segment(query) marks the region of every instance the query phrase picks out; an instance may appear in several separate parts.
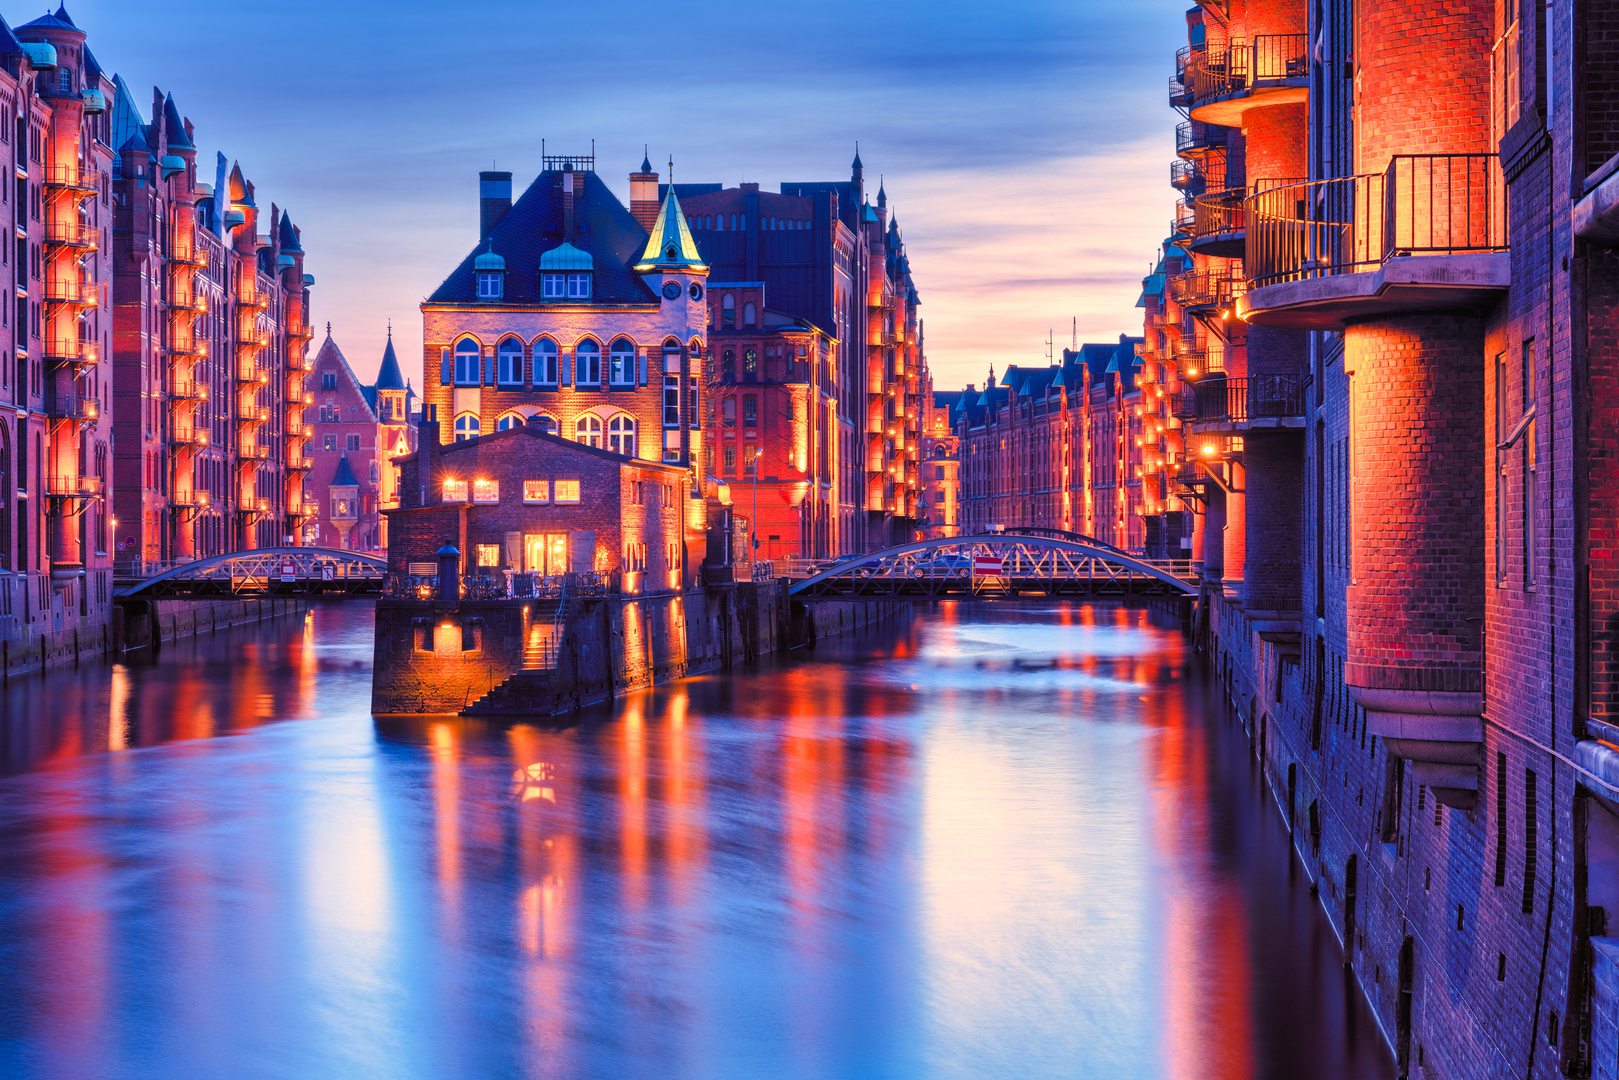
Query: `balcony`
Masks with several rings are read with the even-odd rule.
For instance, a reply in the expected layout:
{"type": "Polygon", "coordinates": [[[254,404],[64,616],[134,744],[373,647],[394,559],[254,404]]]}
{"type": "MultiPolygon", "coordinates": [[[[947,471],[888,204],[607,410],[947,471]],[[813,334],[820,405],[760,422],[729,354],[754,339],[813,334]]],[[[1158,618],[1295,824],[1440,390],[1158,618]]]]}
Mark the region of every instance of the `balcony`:
{"type": "Polygon", "coordinates": [[[1175,303],[1187,311],[1229,310],[1234,300],[1242,295],[1247,286],[1239,271],[1223,269],[1219,270],[1191,270],[1168,278],[1169,292],[1175,303]]]}
{"type": "Polygon", "coordinates": [[[188,425],[175,427],[171,430],[168,441],[172,448],[200,448],[208,445],[209,440],[208,429],[188,425]]]}
{"type": "Polygon", "coordinates": [[[205,509],[211,505],[210,493],[205,490],[193,490],[189,491],[176,491],[170,498],[170,508],[176,510],[198,510],[205,509]]]}
{"type": "Polygon", "coordinates": [[[97,302],[94,285],[71,279],[48,279],[44,289],[46,303],[59,304],[81,307],[95,307],[97,302]]]}
{"type": "Polygon", "coordinates": [[[1189,158],[1201,156],[1210,150],[1223,149],[1227,146],[1228,129],[1194,120],[1187,120],[1176,126],[1176,152],[1180,157],[1189,158]]]}
{"type": "Polygon", "coordinates": [[[46,342],[44,359],[48,365],[59,366],[69,366],[92,365],[98,362],[99,356],[98,342],[67,339],[51,339],[46,342]]]}
{"type": "Polygon", "coordinates": [[[1220,432],[1239,433],[1244,431],[1303,427],[1305,412],[1304,378],[1296,374],[1262,374],[1246,378],[1208,377],[1185,389],[1175,407],[1175,414],[1197,433],[1220,432]]]}
{"type": "Polygon", "coordinates": [[[1247,192],[1245,188],[1237,187],[1208,192],[1196,199],[1193,208],[1193,222],[1188,246],[1194,254],[1225,258],[1243,258],[1245,253],[1246,223],[1245,200],[1247,192]]]}
{"type": "Polygon", "coordinates": [[[269,423],[271,414],[270,409],[266,407],[255,406],[255,407],[241,409],[236,419],[238,424],[247,425],[257,425],[269,423]]]}
{"type": "Polygon", "coordinates": [[[96,476],[51,476],[47,478],[45,494],[51,499],[92,499],[100,496],[102,488],[101,478],[96,476]]]}
{"type": "Polygon", "coordinates": [[[99,416],[99,402],[97,398],[76,393],[58,393],[46,392],[43,411],[52,420],[93,423],[99,416]]]}
{"type": "Polygon", "coordinates": [[[306,355],[289,355],[286,364],[289,372],[307,373],[312,370],[313,364],[312,358],[306,355]]]}
{"type": "Polygon", "coordinates": [[[208,255],[198,247],[194,233],[187,229],[173,229],[170,235],[165,258],[172,263],[184,266],[203,267],[208,265],[208,255]]]}
{"type": "Polygon", "coordinates": [[[1239,40],[1229,45],[1212,45],[1189,59],[1185,77],[1190,89],[1190,116],[1195,120],[1228,127],[1241,127],[1244,112],[1256,106],[1301,103],[1308,99],[1309,41],[1305,34],[1259,35],[1250,42],[1239,40]]]}
{"type": "Polygon", "coordinates": [[[48,222],[44,229],[44,240],[46,244],[88,251],[97,250],[99,239],[99,231],[90,225],[75,221],[48,222]]]}
{"type": "Polygon", "coordinates": [[[48,188],[71,192],[82,197],[96,194],[98,189],[97,175],[94,171],[82,169],[77,164],[63,166],[47,166],[43,171],[43,183],[48,188]]]}
{"type": "Polygon", "coordinates": [[[254,283],[243,287],[239,292],[237,297],[239,305],[244,308],[261,309],[270,307],[270,295],[269,290],[254,283]]]}
{"type": "Polygon", "coordinates": [[[237,342],[238,348],[244,351],[262,349],[269,345],[269,336],[267,332],[257,331],[240,335],[237,342]]]}
{"type": "Polygon", "coordinates": [[[209,394],[209,389],[206,384],[201,384],[189,379],[184,380],[175,380],[171,385],[169,396],[171,400],[183,402],[200,402],[208,400],[209,394]]]}
{"type": "Polygon", "coordinates": [[[237,453],[239,464],[248,465],[268,460],[270,456],[269,447],[262,445],[244,445],[239,447],[237,453]]]}
{"type": "Polygon", "coordinates": [[[289,472],[309,472],[312,468],[312,460],[301,453],[294,453],[287,456],[286,467],[289,472]]]}
{"type": "Polygon", "coordinates": [[[236,508],[236,514],[249,519],[256,519],[267,515],[272,512],[271,499],[256,497],[243,500],[241,505],[236,508]]]}
{"type": "Polygon", "coordinates": [[[255,361],[242,361],[236,367],[236,382],[243,384],[266,384],[268,380],[268,372],[264,369],[259,368],[255,361]]]}
{"type": "Polygon", "coordinates": [[[201,342],[191,333],[189,328],[177,328],[178,332],[172,335],[167,351],[171,357],[200,357],[206,355],[207,350],[205,344],[201,342]]]}
{"type": "Polygon", "coordinates": [[[177,292],[169,301],[169,307],[171,311],[198,313],[205,312],[207,308],[206,300],[193,292],[177,292]]]}
{"type": "Polygon", "coordinates": [[[1246,264],[1251,289],[1238,308],[1245,320],[1264,325],[1323,330],[1342,328],[1347,320],[1404,312],[1471,308],[1487,302],[1508,288],[1509,275],[1502,182],[1498,156],[1493,154],[1396,155],[1382,173],[1287,185],[1256,192],[1247,199],[1248,242],[1246,264]]]}

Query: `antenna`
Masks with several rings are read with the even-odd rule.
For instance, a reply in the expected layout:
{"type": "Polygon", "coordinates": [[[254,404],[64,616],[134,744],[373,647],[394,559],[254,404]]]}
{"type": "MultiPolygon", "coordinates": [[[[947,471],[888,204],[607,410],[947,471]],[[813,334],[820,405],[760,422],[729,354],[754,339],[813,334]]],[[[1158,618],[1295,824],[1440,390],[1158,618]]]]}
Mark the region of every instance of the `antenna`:
{"type": "Polygon", "coordinates": [[[667,168],[668,168],[669,184],[671,191],[672,191],[674,184],[673,176],[674,166],[671,153],[668,161],[667,168]]]}
{"type": "Polygon", "coordinates": [[[1072,342],[1072,350],[1077,352],[1077,316],[1073,317],[1072,342]]]}

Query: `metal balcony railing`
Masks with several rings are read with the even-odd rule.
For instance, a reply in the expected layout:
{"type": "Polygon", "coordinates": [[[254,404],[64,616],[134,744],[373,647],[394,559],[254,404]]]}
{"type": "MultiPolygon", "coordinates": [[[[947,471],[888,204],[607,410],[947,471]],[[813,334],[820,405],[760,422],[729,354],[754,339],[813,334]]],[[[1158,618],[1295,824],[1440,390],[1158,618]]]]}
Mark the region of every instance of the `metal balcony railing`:
{"type": "Polygon", "coordinates": [[[1256,192],[1247,199],[1248,240],[1246,267],[1252,287],[1340,274],[1373,271],[1395,256],[1432,256],[1506,250],[1505,206],[1499,159],[1495,154],[1396,155],[1382,173],[1287,185],[1256,192]]]}
{"type": "Polygon", "coordinates": [[[45,244],[92,250],[98,249],[99,231],[92,226],[79,222],[70,220],[49,222],[45,225],[44,234],[45,244]]]}
{"type": "Polygon", "coordinates": [[[96,301],[93,286],[80,281],[67,279],[49,279],[45,286],[45,300],[50,303],[69,304],[85,306],[93,306],[96,301]]]}
{"type": "Polygon", "coordinates": [[[1229,45],[1213,45],[1188,60],[1186,76],[1194,104],[1270,84],[1274,85],[1305,78],[1309,72],[1309,42],[1306,34],[1257,35],[1251,43],[1239,40],[1229,45]]]}
{"type": "Polygon", "coordinates": [[[47,342],[45,349],[45,358],[48,363],[57,364],[92,364],[98,361],[99,355],[98,343],[91,341],[81,341],[70,339],[52,339],[47,342]]]}
{"type": "Polygon", "coordinates": [[[1244,232],[1246,226],[1245,199],[1247,192],[1245,188],[1229,188],[1216,191],[1207,192],[1195,200],[1193,208],[1193,221],[1191,233],[1194,240],[1202,240],[1218,236],[1227,236],[1244,232]]]}
{"type": "Polygon", "coordinates": [[[58,393],[48,391],[45,396],[44,407],[46,415],[54,420],[93,421],[99,416],[99,402],[96,397],[83,395],[75,392],[58,393]]]}
{"type": "Polygon", "coordinates": [[[172,429],[168,440],[171,445],[177,447],[200,447],[205,446],[209,443],[208,429],[191,426],[178,426],[172,429]]]}
{"type": "Polygon", "coordinates": [[[1170,277],[1168,282],[1171,298],[1184,309],[1201,309],[1225,307],[1246,291],[1246,283],[1237,271],[1223,269],[1211,271],[1192,270],[1170,277]]]}
{"type": "Polygon", "coordinates": [[[238,383],[265,383],[269,380],[267,371],[258,367],[255,361],[241,361],[237,367],[236,378],[238,383]]]}
{"type": "Polygon", "coordinates": [[[97,190],[97,175],[94,171],[83,169],[77,165],[62,165],[58,166],[47,166],[42,170],[43,174],[42,179],[46,187],[68,190],[83,194],[94,194],[97,190]]]}
{"type": "Polygon", "coordinates": [[[189,379],[185,380],[176,380],[172,383],[169,395],[172,400],[197,402],[207,400],[209,395],[209,389],[207,385],[189,379]]]}
{"type": "Polygon", "coordinates": [[[1183,391],[1173,410],[1176,416],[1185,420],[1242,423],[1255,419],[1303,417],[1305,409],[1304,377],[1294,374],[1266,374],[1240,378],[1214,377],[1206,378],[1183,391]]]}
{"type": "Polygon", "coordinates": [[[53,476],[46,479],[46,495],[53,498],[93,498],[101,495],[102,485],[101,478],[96,476],[53,476]]]}
{"type": "Polygon", "coordinates": [[[206,311],[207,307],[206,300],[194,292],[178,292],[169,300],[169,307],[173,311],[196,313],[206,311]]]}
{"type": "Polygon", "coordinates": [[[1229,128],[1191,120],[1186,120],[1176,126],[1176,153],[1183,156],[1196,155],[1212,149],[1226,147],[1229,128]]]}

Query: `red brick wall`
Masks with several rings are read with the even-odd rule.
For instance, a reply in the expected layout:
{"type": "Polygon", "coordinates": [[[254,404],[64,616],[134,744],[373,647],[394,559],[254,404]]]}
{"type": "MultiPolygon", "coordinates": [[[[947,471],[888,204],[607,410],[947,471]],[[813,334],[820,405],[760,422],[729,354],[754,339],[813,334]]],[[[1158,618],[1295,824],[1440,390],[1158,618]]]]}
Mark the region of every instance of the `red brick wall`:
{"type": "Polygon", "coordinates": [[[1359,91],[1354,125],[1359,173],[1383,171],[1392,154],[1491,152],[1490,64],[1495,4],[1486,0],[1365,0],[1357,6],[1356,82],[1359,91]]]}

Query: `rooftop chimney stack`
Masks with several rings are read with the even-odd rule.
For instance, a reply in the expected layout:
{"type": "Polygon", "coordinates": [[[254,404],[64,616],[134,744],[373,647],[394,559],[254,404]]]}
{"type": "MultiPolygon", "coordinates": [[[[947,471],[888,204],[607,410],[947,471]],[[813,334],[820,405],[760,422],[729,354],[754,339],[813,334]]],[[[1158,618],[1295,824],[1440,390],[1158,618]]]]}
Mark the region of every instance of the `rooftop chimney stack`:
{"type": "Polygon", "coordinates": [[[659,174],[651,168],[649,158],[644,157],[640,170],[630,174],[630,210],[633,217],[649,232],[655,224],[659,209],[659,174]]]}
{"type": "Polygon", "coordinates": [[[487,239],[495,226],[512,207],[512,176],[511,172],[485,171],[480,173],[480,241],[487,239]]]}

